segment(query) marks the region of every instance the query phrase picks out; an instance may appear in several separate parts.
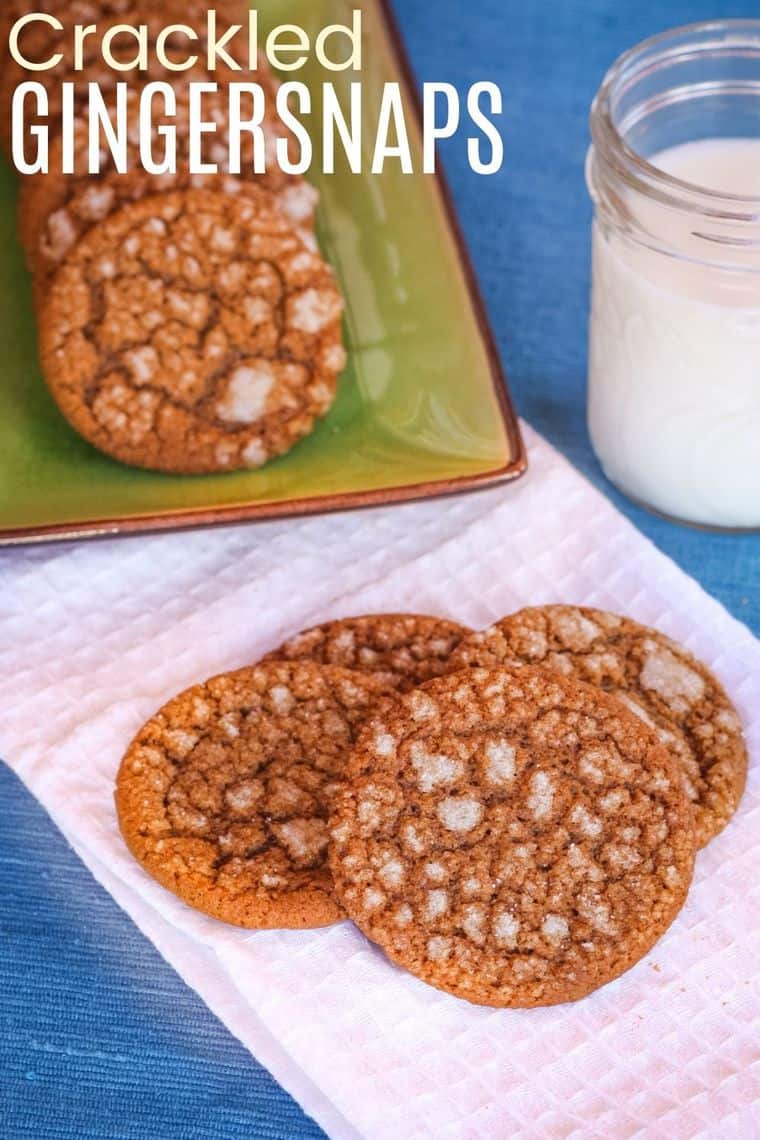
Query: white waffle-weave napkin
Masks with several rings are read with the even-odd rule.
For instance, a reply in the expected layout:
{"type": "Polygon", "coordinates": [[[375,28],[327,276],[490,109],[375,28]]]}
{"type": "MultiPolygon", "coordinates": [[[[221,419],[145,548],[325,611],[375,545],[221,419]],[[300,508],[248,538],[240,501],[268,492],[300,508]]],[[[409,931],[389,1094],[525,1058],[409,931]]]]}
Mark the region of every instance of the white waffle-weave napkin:
{"type": "Polygon", "coordinates": [[[700,854],[689,904],[653,952],[624,977],[577,1005],[522,1012],[485,1010],[443,995],[393,967],[347,923],[317,932],[250,933],[229,928],[190,910],[144,875],[125,850],[115,824],[111,786],[123,749],[142,721],[177,690],[218,671],[250,662],[284,635],[317,620],[360,612],[403,609],[439,613],[479,627],[522,604],[561,600],[623,611],[684,641],[719,674],[741,711],[754,761],[760,756],[760,643],[634,529],[545,442],[526,428],[532,468],[523,483],[471,496],[363,513],[216,531],[7,552],[0,556],[0,752],[37,796],[91,870],[192,987],[332,1137],[407,1140],[500,1137],[747,1137],[757,1135],[760,927],[758,780],[752,774],[741,810],[725,833],[700,854]]]}

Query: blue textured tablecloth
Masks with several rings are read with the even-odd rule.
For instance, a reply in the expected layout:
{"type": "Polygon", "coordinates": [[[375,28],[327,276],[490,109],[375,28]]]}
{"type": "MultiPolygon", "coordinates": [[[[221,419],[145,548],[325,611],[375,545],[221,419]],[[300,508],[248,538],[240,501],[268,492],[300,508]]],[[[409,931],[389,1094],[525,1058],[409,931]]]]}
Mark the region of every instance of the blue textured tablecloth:
{"type": "MultiPolygon", "coordinates": [[[[760,15],[758,2],[738,6],[719,0],[550,0],[546,4],[521,0],[398,0],[397,12],[420,80],[450,80],[463,88],[483,77],[499,81],[505,93],[507,163],[501,175],[485,180],[470,173],[461,143],[449,144],[443,154],[520,412],[612,497],[636,524],[741,619],[760,631],[760,538],[707,535],[671,525],[632,507],[605,484],[589,447],[583,415],[588,293],[588,202],[583,180],[588,107],[604,70],[621,50],[670,25],[714,17],[760,15]]],[[[171,971],[76,859],[41,810],[8,771],[0,765],[0,1122],[3,1140],[126,1139],[289,1140],[322,1135],[171,971]]]]}

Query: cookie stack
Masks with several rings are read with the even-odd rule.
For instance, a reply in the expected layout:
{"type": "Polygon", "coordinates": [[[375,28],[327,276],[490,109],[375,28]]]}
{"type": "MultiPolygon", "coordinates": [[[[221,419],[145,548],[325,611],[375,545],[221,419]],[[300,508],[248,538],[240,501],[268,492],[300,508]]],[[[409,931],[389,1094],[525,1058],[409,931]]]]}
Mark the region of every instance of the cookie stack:
{"type": "Polygon", "coordinates": [[[386,614],[329,623],[299,634],[256,665],[215,678],[176,697],[142,728],[124,757],[117,780],[116,799],[120,828],[132,853],[151,875],[190,905],[225,921],[252,928],[315,927],[348,917],[396,963],[437,988],[484,1005],[524,1008],[579,999],[624,972],[645,954],[672,922],[687,896],[696,850],[720,831],[739,804],[748,760],[739,718],[716,679],[693,656],[658,632],[611,613],[559,605],[523,610],[479,634],[438,618],[386,614]]]}
{"type": "MultiPolygon", "coordinates": [[[[147,72],[111,71],[95,51],[74,71],[71,38],[64,32],[54,41],[63,58],[54,70],[30,73],[7,59],[0,90],[3,139],[9,140],[11,98],[18,83],[31,77],[45,84],[49,99],[49,173],[24,177],[20,191],[19,230],[33,276],[43,373],[56,403],[75,429],[103,452],[133,466],[179,473],[200,473],[259,467],[303,438],[331,406],[345,361],[341,327],[343,301],[333,273],[319,254],[313,227],[317,194],[304,179],[284,172],[276,162],[276,142],[293,140],[274,110],[277,85],[264,58],[250,75],[222,67],[209,74],[202,63],[181,72],[160,67],[151,51],[147,72]],[[97,83],[111,114],[116,102],[116,82],[129,79],[125,169],[119,170],[104,149],[99,175],[88,174],[88,83],[97,83]],[[227,172],[229,83],[247,81],[262,85],[267,113],[262,127],[267,171],[255,174],[253,138],[244,135],[239,176],[227,172]],[[191,174],[191,83],[215,82],[218,91],[203,94],[203,119],[216,123],[216,132],[202,135],[200,161],[217,164],[218,174],[191,174]],[[155,116],[150,149],[140,135],[140,95],[150,81],[171,84],[177,112],[155,116]],[[62,175],[62,82],[74,82],[74,174],[62,175]],[[148,174],[143,160],[149,148],[154,164],[161,161],[167,127],[177,142],[169,172],[148,174]]],[[[208,4],[192,0],[167,0],[159,9],[143,0],[50,0],[45,9],[68,29],[77,23],[95,23],[100,34],[115,24],[146,25],[152,44],[165,26],[177,22],[197,28],[201,60],[208,4]]],[[[27,60],[50,57],[52,30],[35,22],[19,42],[27,60]]],[[[219,25],[243,21],[243,2],[215,3],[219,25]]],[[[5,27],[36,6],[29,0],[12,0],[2,14],[5,27]]],[[[114,56],[134,57],[134,39],[122,46],[118,36],[113,41],[114,56]]]]}

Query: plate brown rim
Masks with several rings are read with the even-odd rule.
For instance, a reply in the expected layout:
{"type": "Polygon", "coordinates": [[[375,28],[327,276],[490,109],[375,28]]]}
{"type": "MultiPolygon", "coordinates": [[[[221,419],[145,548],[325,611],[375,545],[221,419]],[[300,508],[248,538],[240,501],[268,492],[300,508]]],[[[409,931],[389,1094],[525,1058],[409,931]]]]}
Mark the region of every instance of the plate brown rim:
{"type": "MultiPolygon", "coordinates": [[[[503,366],[445,173],[439,163],[434,178],[442,201],[446,223],[454,241],[481,339],[486,352],[493,387],[509,446],[510,458],[503,467],[481,473],[365,491],[356,491],[287,500],[275,503],[247,503],[205,508],[170,509],[160,512],[28,527],[0,528],[0,546],[16,546],[37,543],[100,538],[217,526],[290,517],[301,517],[436,498],[486,488],[520,478],[528,470],[527,454],[503,366]]],[[[398,70],[420,128],[422,124],[422,106],[415,77],[392,5],[391,0],[377,0],[396,59],[398,70]]]]}

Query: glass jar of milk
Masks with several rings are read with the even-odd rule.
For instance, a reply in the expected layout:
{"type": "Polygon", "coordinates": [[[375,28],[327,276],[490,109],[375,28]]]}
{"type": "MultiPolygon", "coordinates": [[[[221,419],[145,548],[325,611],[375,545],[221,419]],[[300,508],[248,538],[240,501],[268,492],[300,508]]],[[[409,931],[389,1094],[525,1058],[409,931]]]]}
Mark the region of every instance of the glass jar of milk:
{"type": "Polygon", "coordinates": [[[634,499],[673,518],[716,528],[760,529],[760,20],[692,25],[651,39],[620,58],[607,75],[591,110],[592,143],[586,173],[595,208],[589,378],[589,423],[593,445],[609,478],[634,499]]]}

